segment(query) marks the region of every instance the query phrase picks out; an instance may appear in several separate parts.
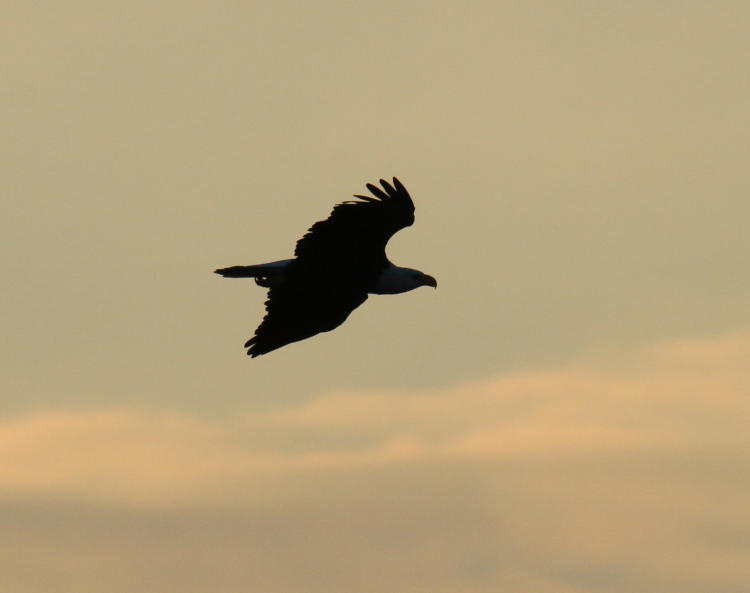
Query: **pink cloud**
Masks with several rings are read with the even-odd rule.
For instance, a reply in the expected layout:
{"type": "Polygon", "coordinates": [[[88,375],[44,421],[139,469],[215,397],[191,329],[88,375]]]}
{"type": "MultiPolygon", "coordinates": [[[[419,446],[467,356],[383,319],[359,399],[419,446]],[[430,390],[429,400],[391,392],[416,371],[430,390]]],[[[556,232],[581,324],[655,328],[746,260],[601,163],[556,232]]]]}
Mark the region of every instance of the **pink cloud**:
{"type": "MultiPolygon", "coordinates": [[[[750,437],[750,334],[739,334],[715,339],[674,342],[615,356],[582,359],[559,368],[508,374],[436,391],[336,393],[292,407],[246,413],[214,421],[133,411],[34,412],[0,422],[0,507],[6,523],[3,574],[20,591],[27,591],[21,567],[40,562],[72,591],[131,572],[156,590],[367,591],[375,570],[382,590],[453,592],[667,591],[739,591],[750,581],[750,437]]],[[[125,577],[118,591],[132,590],[134,584],[125,577]]]]}

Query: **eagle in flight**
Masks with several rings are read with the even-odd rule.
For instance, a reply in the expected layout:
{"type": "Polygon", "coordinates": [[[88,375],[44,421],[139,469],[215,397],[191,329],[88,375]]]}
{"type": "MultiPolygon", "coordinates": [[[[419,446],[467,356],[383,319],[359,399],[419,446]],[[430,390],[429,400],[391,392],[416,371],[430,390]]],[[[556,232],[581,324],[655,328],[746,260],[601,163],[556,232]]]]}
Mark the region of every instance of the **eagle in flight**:
{"type": "Polygon", "coordinates": [[[392,185],[381,178],[380,186],[365,184],[372,196],[355,195],[356,200],[346,201],[335,206],[329,218],[315,223],[297,243],[293,258],[262,264],[216,269],[215,273],[232,278],[254,278],[257,284],[268,289],[265,317],[245,346],[248,355],[255,357],[289,344],[338,327],[346,320],[350,313],[367,299],[369,294],[394,294],[406,292],[421,286],[438,287],[435,278],[415,269],[396,266],[389,261],[385,253],[386,243],[398,231],[414,223],[414,204],[404,185],[394,176],[392,185]]]}

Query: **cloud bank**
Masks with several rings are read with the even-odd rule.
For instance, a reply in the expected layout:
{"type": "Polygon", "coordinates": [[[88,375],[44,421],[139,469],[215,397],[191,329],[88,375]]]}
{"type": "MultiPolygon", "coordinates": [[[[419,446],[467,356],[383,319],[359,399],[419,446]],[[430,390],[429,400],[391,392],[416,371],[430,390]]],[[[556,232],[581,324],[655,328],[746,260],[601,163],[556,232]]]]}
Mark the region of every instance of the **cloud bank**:
{"type": "Polygon", "coordinates": [[[614,352],[579,360],[559,368],[514,373],[438,391],[333,393],[298,406],[248,410],[231,418],[209,420],[122,410],[32,413],[0,421],[0,488],[7,535],[1,568],[14,591],[41,591],[49,578],[56,591],[104,590],[111,591],[461,591],[741,591],[750,580],[750,332],[660,344],[635,352],[614,352]]]}

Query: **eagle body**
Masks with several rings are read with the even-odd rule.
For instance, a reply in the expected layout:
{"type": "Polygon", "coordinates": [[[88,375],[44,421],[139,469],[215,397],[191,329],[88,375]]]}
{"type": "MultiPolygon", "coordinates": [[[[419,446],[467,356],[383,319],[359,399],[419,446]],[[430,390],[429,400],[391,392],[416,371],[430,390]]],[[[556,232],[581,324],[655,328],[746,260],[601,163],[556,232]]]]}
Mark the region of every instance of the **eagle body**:
{"type": "Polygon", "coordinates": [[[395,266],[386,258],[385,247],[393,233],[414,223],[414,205],[404,186],[394,176],[392,184],[380,179],[381,188],[371,184],[366,185],[372,196],[355,195],[356,200],[346,201],[335,206],[329,218],[315,223],[297,243],[294,258],[247,266],[235,266],[214,270],[220,276],[236,278],[254,278],[257,284],[268,289],[265,317],[245,346],[249,355],[255,357],[286,345],[338,327],[345,321],[351,312],[365,301],[369,294],[396,294],[409,291],[424,285],[436,287],[437,283],[433,277],[414,269],[395,266]]]}

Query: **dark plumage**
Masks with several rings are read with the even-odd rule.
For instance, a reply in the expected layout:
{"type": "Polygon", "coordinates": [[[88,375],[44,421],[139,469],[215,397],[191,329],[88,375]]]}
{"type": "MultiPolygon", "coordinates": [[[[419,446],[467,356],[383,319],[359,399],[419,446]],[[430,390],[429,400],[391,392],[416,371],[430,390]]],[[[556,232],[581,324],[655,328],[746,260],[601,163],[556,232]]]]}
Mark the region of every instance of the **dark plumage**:
{"type": "Polygon", "coordinates": [[[226,277],[253,277],[259,285],[269,288],[265,316],[252,338],[245,343],[249,355],[254,357],[325,331],[330,331],[344,322],[350,313],[367,299],[369,293],[384,294],[404,292],[422,285],[436,286],[435,279],[414,269],[395,267],[385,256],[385,247],[392,234],[414,223],[414,205],[405,187],[394,176],[392,184],[380,179],[381,188],[368,183],[367,187],[373,196],[356,195],[357,200],[346,201],[335,206],[329,218],[315,223],[297,243],[294,259],[249,266],[235,266],[214,271],[226,277]]]}

